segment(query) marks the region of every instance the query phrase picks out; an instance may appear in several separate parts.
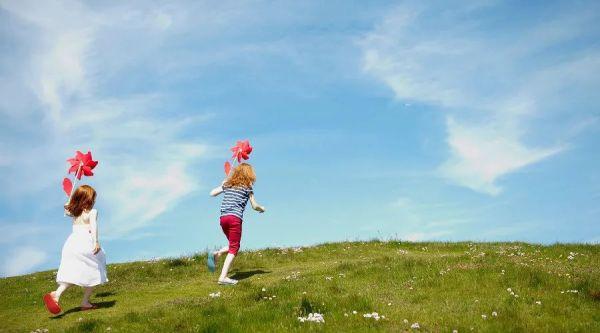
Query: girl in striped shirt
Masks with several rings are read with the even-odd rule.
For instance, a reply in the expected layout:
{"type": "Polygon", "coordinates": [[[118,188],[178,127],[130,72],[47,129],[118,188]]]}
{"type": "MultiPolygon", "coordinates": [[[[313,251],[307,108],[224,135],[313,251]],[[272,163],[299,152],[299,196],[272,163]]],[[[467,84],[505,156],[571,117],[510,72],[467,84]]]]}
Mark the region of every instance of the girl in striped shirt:
{"type": "Polygon", "coordinates": [[[210,271],[214,273],[216,260],[222,255],[227,253],[218,283],[225,285],[235,285],[238,281],[227,277],[228,272],[240,246],[242,227],[243,213],[248,201],[250,201],[252,208],[260,213],[266,211],[263,206],[258,205],[254,197],[252,186],[256,180],[256,176],[253,169],[249,163],[241,163],[231,171],[230,176],[221,185],[210,192],[210,196],[216,196],[222,193],[224,194],[221,206],[221,212],[220,223],[223,231],[228,240],[229,245],[217,251],[208,254],[207,266],[210,271]]]}

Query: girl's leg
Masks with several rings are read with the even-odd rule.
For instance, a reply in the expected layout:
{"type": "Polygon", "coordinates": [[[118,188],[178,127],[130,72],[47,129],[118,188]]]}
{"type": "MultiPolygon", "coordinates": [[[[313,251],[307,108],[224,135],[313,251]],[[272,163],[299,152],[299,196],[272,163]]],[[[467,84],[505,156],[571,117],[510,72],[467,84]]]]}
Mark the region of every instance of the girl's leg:
{"type": "Polygon", "coordinates": [[[235,257],[235,254],[229,253],[228,253],[226,257],[223,265],[221,274],[219,278],[220,281],[224,280],[226,278],[231,265],[235,257]]]}
{"type": "MultiPolygon", "coordinates": [[[[228,280],[227,275],[229,271],[233,261],[239,249],[240,245],[242,229],[242,222],[239,218],[232,216],[226,216],[224,220],[227,227],[227,230],[224,229],[230,245],[226,248],[228,253],[225,259],[219,281],[228,280]]],[[[225,248],[221,249],[224,250],[225,248]]]]}
{"type": "Polygon", "coordinates": [[[226,246],[218,250],[213,252],[213,255],[215,255],[215,259],[219,257],[228,252],[228,246],[226,246]]]}
{"type": "Polygon", "coordinates": [[[82,301],[81,306],[84,307],[91,307],[92,305],[89,301],[90,296],[91,296],[93,291],[93,287],[84,287],[84,292],[82,301]]]}
{"type": "Polygon", "coordinates": [[[68,288],[72,286],[72,284],[68,283],[60,282],[58,288],[53,292],[51,294],[56,301],[57,302],[58,302],[63,292],[67,290],[68,288]]]}

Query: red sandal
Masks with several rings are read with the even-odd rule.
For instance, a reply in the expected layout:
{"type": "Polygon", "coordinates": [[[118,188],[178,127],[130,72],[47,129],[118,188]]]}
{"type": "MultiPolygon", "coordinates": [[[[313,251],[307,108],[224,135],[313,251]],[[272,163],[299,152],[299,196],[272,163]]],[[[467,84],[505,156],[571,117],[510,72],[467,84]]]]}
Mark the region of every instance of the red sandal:
{"type": "Polygon", "coordinates": [[[51,293],[48,293],[44,295],[43,300],[48,311],[53,314],[58,314],[62,311],[59,304],[55,300],[52,296],[51,293]]]}

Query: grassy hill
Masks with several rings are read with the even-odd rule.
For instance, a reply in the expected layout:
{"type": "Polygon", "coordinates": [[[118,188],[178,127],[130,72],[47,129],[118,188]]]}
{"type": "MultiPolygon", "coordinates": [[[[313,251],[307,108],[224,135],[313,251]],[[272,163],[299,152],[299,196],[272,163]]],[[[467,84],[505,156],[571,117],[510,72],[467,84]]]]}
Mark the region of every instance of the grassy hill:
{"type": "Polygon", "coordinates": [[[600,245],[562,245],[544,246],[519,243],[419,243],[370,241],[328,244],[299,249],[269,249],[241,253],[235,263],[234,277],[242,280],[238,286],[217,286],[217,275],[206,272],[203,255],[164,260],[109,265],[109,283],[97,289],[92,300],[102,308],[94,311],[77,311],[82,289],[69,289],[61,300],[64,314],[54,317],[46,312],[41,300],[42,294],[54,288],[55,270],[23,276],[0,279],[0,332],[50,331],[55,332],[257,332],[314,331],[343,332],[382,331],[489,332],[600,332],[600,245]],[[312,312],[323,314],[324,323],[298,321],[298,317],[305,317],[312,312]],[[411,328],[417,322],[420,329],[411,328]]]}

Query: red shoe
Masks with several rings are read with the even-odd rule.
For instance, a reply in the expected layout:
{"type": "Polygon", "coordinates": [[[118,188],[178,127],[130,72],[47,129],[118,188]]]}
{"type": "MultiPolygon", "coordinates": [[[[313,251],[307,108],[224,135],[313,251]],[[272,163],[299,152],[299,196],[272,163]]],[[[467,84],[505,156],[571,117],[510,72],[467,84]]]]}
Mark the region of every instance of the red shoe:
{"type": "Polygon", "coordinates": [[[52,293],[48,293],[44,295],[43,300],[48,311],[53,314],[58,314],[62,311],[59,304],[54,299],[51,294],[52,293]]]}

